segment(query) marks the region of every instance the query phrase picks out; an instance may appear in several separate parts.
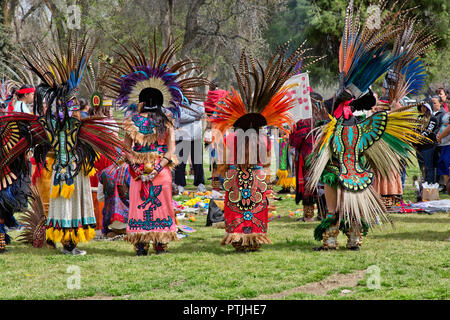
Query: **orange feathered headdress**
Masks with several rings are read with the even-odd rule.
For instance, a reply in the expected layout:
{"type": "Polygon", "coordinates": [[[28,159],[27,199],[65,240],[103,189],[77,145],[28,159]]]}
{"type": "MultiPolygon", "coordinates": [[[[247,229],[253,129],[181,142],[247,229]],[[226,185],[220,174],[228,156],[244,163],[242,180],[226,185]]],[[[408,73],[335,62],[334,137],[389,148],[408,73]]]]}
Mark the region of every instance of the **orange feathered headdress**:
{"type": "MultiPolygon", "coordinates": [[[[245,53],[245,48],[242,52],[238,69],[233,66],[238,87],[239,94],[233,87],[231,93],[222,100],[223,104],[217,104],[214,108],[214,114],[210,117],[210,121],[215,124],[216,128],[222,131],[232,127],[246,130],[251,128],[257,129],[263,126],[273,126],[285,131],[284,124],[293,125],[293,120],[289,111],[293,106],[293,100],[289,98],[286,94],[290,87],[284,86],[286,81],[299,71],[296,68],[299,62],[307,58],[317,58],[311,56],[307,57],[303,57],[304,53],[310,49],[303,49],[303,44],[288,57],[284,59],[288,48],[289,42],[287,42],[277,50],[277,51],[271,58],[266,68],[262,67],[259,61],[255,60],[252,56],[245,53]]],[[[317,59],[307,65],[317,61],[317,59]]]]}

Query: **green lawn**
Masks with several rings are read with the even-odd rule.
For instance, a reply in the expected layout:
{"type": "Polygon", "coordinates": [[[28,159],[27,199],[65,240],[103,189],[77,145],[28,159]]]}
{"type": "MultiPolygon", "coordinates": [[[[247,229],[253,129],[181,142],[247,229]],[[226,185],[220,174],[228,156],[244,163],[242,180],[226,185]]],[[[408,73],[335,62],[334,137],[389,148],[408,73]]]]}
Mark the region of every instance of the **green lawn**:
{"type": "MultiPolygon", "coordinates": [[[[336,252],[315,252],[310,249],[318,244],[311,235],[317,223],[303,223],[287,216],[287,210],[296,208],[292,198],[277,202],[278,210],[282,217],[269,222],[269,235],[274,244],[262,248],[260,252],[245,254],[236,254],[231,246],[221,246],[220,243],[224,230],[204,226],[207,217],[200,215],[195,223],[181,221],[196,228],[196,232],[176,243],[170,245],[171,254],[136,257],[131,245],[122,241],[94,241],[79,246],[89,252],[86,256],[78,257],[67,256],[51,249],[35,249],[15,241],[8,247],[9,251],[0,256],[0,286],[2,299],[72,299],[104,296],[117,299],[246,299],[279,292],[324,279],[334,274],[344,274],[376,265],[381,269],[381,286],[380,290],[368,289],[365,278],[347,295],[340,295],[341,288],[329,291],[326,297],[300,293],[282,297],[286,299],[448,299],[450,284],[449,242],[444,241],[449,235],[449,214],[420,215],[416,214],[394,215],[395,229],[373,230],[366,239],[360,252],[352,252],[342,249],[336,252]],[[73,273],[67,273],[68,266],[78,266],[81,272],[81,289],[67,289],[67,280],[73,273]]],[[[339,239],[344,248],[346,238],[341,234],[339,239]]],[[[18,232],[12,232],[14,238],[18,232]]]]}
{"type": "MultiPolygon", "coordinates": [[[[345,295],[340,294],[343,287],[330,290],[325,297],[302,293],[283,295],[281,299],[449,299],[450,277],[450,242],[444,240],[450,236],[450,218],[448,214],[441,213],[430,215],[420,214],[393,215],[395,229],[388,227],[371,231],[365,240],[361,251],[353,252],[342,249],[336,252],[315,252],[310,249],[321,244],[313,239],[313,231],[318,222],[310,223],[299,222],[288,216],[288,211],[297,209],[294,200],[285,196],[283,200],[276,202],[278,214],[282,216],[270,222],[268,234],[274,244],[265,246],[259,252],[237,255],[232,247],[219,245],[225,230],[205,227],[206,216],[198,216],[195,224],[184,220],[180,222],[194,227],[197,231],[178,242],[169,245],[170,254],[136,257],[131,245],[122,241],[93,241],[79,246],[89,253],[81,257],[67,256],[51,249],[36,249],[14,241],[19,232],[12,232],[13,240],[6,254],[0,255],[0,299],[75,299],[84,298],[133,299],[249,299],[278,293],[310,283],[321,281],[335,274],[348,274],[358,270],[365,270],[370,266],[377,266],[381,272],[381,287],[377,291],[366,286],[368,275],[345,295]],[[80,289],[68,290],[67,281],[73,274],[68,272],[68,267],[79,267],[81,278],[80,289]]],[[[418,173],[417,168],[408,169],[406,200],[415,200],[411,176],[418,173]]],[[[345,249],[346,237],[341,234],[339,238],[341,246],[345,249]]],[[[206,165],[205,153],[205,178],[212,176],[206,165]]],[[[188,189],[193,190],[192,181],[188,179],[188,189]]],[[[183,200],[188,198],[177,196],[176,200],[183,200]]]]}

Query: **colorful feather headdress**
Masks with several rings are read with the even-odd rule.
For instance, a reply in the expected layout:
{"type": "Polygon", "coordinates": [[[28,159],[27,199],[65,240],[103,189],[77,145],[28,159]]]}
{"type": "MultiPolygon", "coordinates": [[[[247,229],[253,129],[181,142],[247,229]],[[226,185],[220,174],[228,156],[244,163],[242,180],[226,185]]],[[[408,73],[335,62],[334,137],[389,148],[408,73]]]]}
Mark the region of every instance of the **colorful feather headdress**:
{"type": "Polygon", "coordinates": [[[23,68],[24,64],[26,66],[24,59],[11,52],[10,53],[9,53],[11,57],[9,61],[0,58],[0,65],[6,70],[5,74],[8,79],[17,83],[17,87],[21,87],[21,85],[26,84],[32,85],[33,87],[37,87],[40,81],[32,71],[27,68],[23,68]]]}
{"type": "Polygon", "coordinates": [[[374,21],[373,17],[369,17],[361,28],[360,19],[360,15],[361,7],[359,7],[355,16],[353,0],[351,0],[346,10],[345,25],[339,51],[340,89],[346,88],[352,91],[353,96],[357,98],[363,94],[369,87],[374,82],[387,71],[400,56],[399,52],[391,52],[386,45],[405,27],[402,24],[407,13],[413,9],[402,10],[402,5],[398,11],[393,9],[399,4],[395,2],[390,9],[386,10],[387,4],[387,0],[379,0],[378,5],[380,14],[379,21],[374,21]]]}
{"type": "Polygon", "coordinates": [[[174,115],[179,114],[180,107],[189,107],[191,100],[203,100],[205,95],[192,89],[210,84],[208,80],[200,76],[188,76],[194,70],[198,70],[197,62],[190,59],[184,59],[172,64],[171,61],[180,47],[170,38],[165,48],[159,55],[157,51],[156,37],[154,33],[153,41],[149,38],[148,44],[149,48],[149,57],[146,57],[143,49],[137,40],[133,40],[131,44],[131,48],[121,45],[126,53],[115,52],[118,56],[117,61],[113,64],[111,63],[107,64],[107,72],[108,76],[102,82],[103,86],[112,91],[117,97],[115,101],[124,107],[128,107],[139,104],[139,95],[141,91],[147,88],[153,88],[159,90],[162,94],[164,107],[168,108],[174,115]]]}
{"type": "Polygon", "coordinates": [[[227,96],[223,99],[224,104],[216,105],[213,115],[210,117],[210,121],[215,124],[217,129],[224,131],[231,127],[244,129],[245,130],[251,128],[257,129],[263,126],[272,126],[277,127],[281,130],[286,131],[284,124],[292,125],[293,121],[288,111],[293,107],[293,100],[289,99],[286,94],[290,88],[284,85],[286,81],[299,71],[299,62],[301,63],[308,58],[315,58],[315,60],[302,67],[305,68],[321,58],[313,56],[305,57],[304,55],[309,49],[303,48],[304,43],[299,47],[288,57],[284,58],[288,49],[289,41],[279,48],[269,61],[267,67],[264,69],[258,60],[245,53],[245,48],[242,52],[238,69],[234,66],[234,70],[239,92],[232,88],[232,93],[227,96]]]}
{"type": "Polygon", "coordinates": [[[93,110],[98,110],[104,106],[107,107],[112,107],[113,100],[109,99],[105,99],[108,93],[102,85],[102,79],[106,77],[106,72],[102,65],[107,61],[109,62],[112,60],[107,56],[106,56],[101,52],[99,52],[96,66],[94,66],[91,60],[89,63],[87,69],[87,73],[83,80],[82,85],[86,90],[90,97],[90,105],[95,109],[93,110]]]}
{"type": "MultiPolygon", "coordinates": [[[[69,112],[67,103],[77,96],[82,79],[95,46],[95,42],[91,42],[86,34],[81,38],[69,32],[67,46],[62,43],[58,43],[57,48],[52,49],[42,43],[34,44],[34,50],[21,51],[28,66],[40,79],[42,83],[37,89],[39,96],[47,100],[48,105],[56,104],[58,112],[69,112]]],[[[38,108],[42,108],[42,101],[36,105],[38,108]]],[[[48,108],[48,112],[51,112],[51,108],[48,108]]]]}
{"type": "Polygon", "coordinates": [[[400,57],[394,62],[390,71],[393,79],[392,83],[388,83],[389,95],[389,101],[394,104],[402,99],[406,94],[417,94],[425,84],[425,68],[420,58],[430,47],[433,44],[438,41],[438,38],[428,33],[426,29],[418,29],[416,22],[418,18],[414,17],[404,22],[403,31],[396,36],[393,49],[393,54],[400,57]]]}
{"type": "Polygon", "coordinates": [[[19,88],[20,86],[21,85],[17,82],[9,79],[7,79],[4,75],[1,80],[0,87],[0,105],[4,104],[8,104],[9,100],[11,97],[12,92],[14,88],[19,88]]]}

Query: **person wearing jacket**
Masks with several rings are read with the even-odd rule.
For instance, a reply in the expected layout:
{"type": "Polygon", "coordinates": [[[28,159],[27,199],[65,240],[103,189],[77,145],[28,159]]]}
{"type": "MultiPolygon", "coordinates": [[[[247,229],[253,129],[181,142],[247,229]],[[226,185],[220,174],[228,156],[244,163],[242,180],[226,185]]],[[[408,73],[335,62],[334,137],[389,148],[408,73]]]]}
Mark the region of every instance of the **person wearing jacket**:
{"type": "Polygon", "coordinates": [[[205,109],[202,103],[193,101],[190,106],[190,109],[184,108],[181,111],[179,122],[180,126],[176,132],[176,153],[179,158],[179,164],[175,169],[175,183],[177,186],[180,193],[183,193],[186,185],[185,170],[189,155],[190,156],[194,174],[194,184],[197,188],[197,192],[207,192],[204,183],[203,154],[202,121],[205,114],[205,109]]]}
{"type": "Polygon", "coordinates": [[[436,181],[435,167],[433,161],[435,151],[436,147],[436,135],[439,129],[438,122],[437,118],[433,114],[431,106],[427,103],[423,103],[425,104],[419,106],[419,111],[423,113],[425,118],[429,118],[428,123],[421,134],[431,140],[427,143],[416,146],[417,150],[417,158],[424,177],[424,180],[430,184],[434,184],[436,181]]]}

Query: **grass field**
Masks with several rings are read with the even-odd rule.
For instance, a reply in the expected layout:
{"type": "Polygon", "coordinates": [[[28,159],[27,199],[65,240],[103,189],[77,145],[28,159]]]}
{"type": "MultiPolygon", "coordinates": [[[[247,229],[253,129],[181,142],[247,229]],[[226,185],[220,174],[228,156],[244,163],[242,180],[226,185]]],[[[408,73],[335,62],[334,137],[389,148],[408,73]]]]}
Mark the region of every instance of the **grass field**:
{"type": "MultiPolygon", "coordinates": [[[[278,295],[276,299],[448,299],[450,284],[450,242],[444,241],[449,235],[449,214],[440,213],[431,215],[421,214],[393,215],[395,229],[388,227],[372,231],[365,240],[361,251],[353,252],[342,249],[336,252],[313,252],[311,248],[320,244],[313,239],[312,232],[317,223],[303,223],[287,216],[287,210],[295,208],[295,203],[291,198],[277,202],[278,213],[283,217],[270,221],[268,234],[274,244],[265,246],[257,253],[237,254],[232,247],[219,245],[225,230],[205,227],[206,216],[199,216],[195,223],[182,221],[198,230],[178,242],[170,244],[170,253],[165,255],[151,255],[144,257],[136,257],[131,245],[122,241],[93,241],[79,246],[88,252],[87,256],[72,257],[50,249],[35,249],[15,241],[8,247],[9,251],[0,256],[0,287],[2,291],[1,299],[249,299],[275,294],[310,283],[315,283],[335,274],[351,274],[358,270],[365,270],[370,266],[377,266],[380,271],[380,289],[371,289],[366,285],[369,274],[365,275],[355,287],[338,286],[323,296],[299,292],[278,295]],[[67,283],[73,266],[79,268],[81,281],[79,289],[68,289],[67,283]],[[349,289],[351,293],[341,294],[341,289],[349,289]]],[[[341,234],[339,238],[341,245],[345,247],[346,238],[341,234]]],[[[17,231],[12,233],[13,238],[18,235],[17,231]]]]}
{"type": "MultiPolygon", "coordinates": [[[[206,216],[198,216],[195,223],[180,221],[198,230],[185,238],[169,245],[170,254],[136,257],[131,245],[122,241],[93,241],[79,246],[89,253],[85,256],[72,257],[51,249],[35,249],[14,240],[20,232],[12,232],[13,241],[6,254],[0,255],[0,299],[254,299],[271,297],[277,299],[449,299],[450,277],[450,242],[444,240],[450,236],[450,216],[441,212],[433,215],[420,214],[392,215],[396,228],[377,229],[370,232],[359,252],[345,251],[346,236],[340,234],[339,239],[342,249],[335,252],[315,252],[310,249],[321,244],[313,239],[313,231],[318,222],[304,223],[288,217],[288,210],[297,210],[294,200],[284,196],[284,200],[276,202],[278,214],[282,215],[269,223],[268,235],[274,244],[265,246],[258,252],[238,255],[232,247],[219,245],[225,230],[205,227],[206,216]],[[372,289],[366,285],[370,275],[366,274],[353,286],[338,283],[323,296],[294,290],[306,284],[314,284],[335,275],[350,275],[375,265],[380,271],[380,289],[372,289]],[[80,289],[68,289],[68,282],[74,274],[73,268],[80,270],[80,289]],[[346,294],[341,294],[342,289],[351,290],[346,294]]],[[[408,170],[407,187],[403,198],[414,201],[411,177],[420,171],[414,166],[408,170]]],[[[209,170],[205,170],[205,178],[212,176],[209,170]]],[[[192,180],[188,180],[189,189],[193,191],[192,180]]],[[[176,200],[183,200],[187,197],[175,196],[176,200]]]]}

